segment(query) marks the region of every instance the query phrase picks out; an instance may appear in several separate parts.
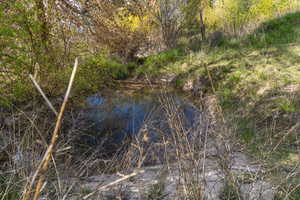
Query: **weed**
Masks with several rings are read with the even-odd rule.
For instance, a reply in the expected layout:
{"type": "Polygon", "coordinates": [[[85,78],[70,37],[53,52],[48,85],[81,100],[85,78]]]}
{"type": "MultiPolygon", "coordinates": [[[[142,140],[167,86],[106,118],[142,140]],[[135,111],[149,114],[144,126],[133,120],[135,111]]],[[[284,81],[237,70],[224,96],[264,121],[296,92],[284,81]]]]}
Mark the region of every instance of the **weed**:
{"type": "Polygon", "coordinates": [[[292,185],[292,187],[291,185],[287,191],[285,190],[281,191],[277,193],[274,200],[286,200],[284,199],[292,200],[296,200],[300,199],[300,190],[299,185],[292,185]]]}
{"type": "Polygon", "coordinates": [[[220,199],[223,200],[240,200],[239,194],[236,191],[232,185],[228,184],[226,184],[223,189],[223,190],[220,195],[220,199]]]}
{"type": "Polygon", "coordinates": [[[249,143],[254,139],[255,139],[255,130],[253,125],[252,125],[250,120],[244,119],[240,119],[237,123],[238,130],[237,131],[239,135],[239,136],[244,142],[249,143]]]}
{"type": "Polygon", "coordinates": [[[296,107],[295,106],[289,99],[285,98],[278,98],[275,103],[279,106],[280,110],[282,110],[282,111],[287,113],[291,113],[296,111],[296,107]]]}
{"type": "Polygon", "coordinates": [[[2,176],[1,174],[0,179],[0,198],[4,200],[13,200],[18,199],[18,198],[20,194],[20,188],[15,187],[13,183],[17,180],[12,180],[15,178],[12,176],[10,177],[6,176],[2,176]]]}

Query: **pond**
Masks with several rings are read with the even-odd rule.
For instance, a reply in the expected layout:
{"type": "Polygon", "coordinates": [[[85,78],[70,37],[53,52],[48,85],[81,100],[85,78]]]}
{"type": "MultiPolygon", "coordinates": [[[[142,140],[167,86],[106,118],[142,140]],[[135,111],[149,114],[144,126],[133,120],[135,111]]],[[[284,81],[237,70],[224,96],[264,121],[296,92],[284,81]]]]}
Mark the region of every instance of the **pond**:
{"type": "Polygon", "coordinates": [[[180,124],[180,128],[187,134],[198,127],[200,122],[201,112],[191,101],[178,93],[174,92],[163,93],[157,92],[150,92],[152,93],[129,95],[119,94],[106,98],[100,95],[94,95],[87,98],[83,117],[89,125],[88,132],[81,138],[81,142],[90,146],[95,146],[100,145],[108,151],[120,146],[126,141],[138,138],[144,142],[152,143],[159,142],[164,138],[168,137],[172,134],[175,125],[180,124]]]}

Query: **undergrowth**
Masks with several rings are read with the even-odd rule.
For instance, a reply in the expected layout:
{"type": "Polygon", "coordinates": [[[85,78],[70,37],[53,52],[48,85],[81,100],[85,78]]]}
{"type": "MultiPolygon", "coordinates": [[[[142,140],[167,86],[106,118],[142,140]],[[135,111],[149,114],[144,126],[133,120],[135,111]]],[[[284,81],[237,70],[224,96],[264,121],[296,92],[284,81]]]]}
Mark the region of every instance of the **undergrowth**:
{"type": "MultiPolygon", "coordinates": [[[[275,184],[280,180],[280,185],[276,199],[299,199],[299,179],[298,175],[300,159],[299,154],[299,141],[300,76],[300,47],[299,43],[300,33],[299,23],[300,13],[296,12],[264,23],[251,35],[240,38],[227,38],[221,46],[213,48],[207,47],[195,52],[187,47],[170,50],[144,59],[142,64],[132,63],[124,64],[117,60],[102,55],[98,55],[86,58],[79,69],[74,90],[75,94],[80,96],[89,93],[94,93],[106,87],[114,87],[115,80],[121,80],[138,75],[149,74],[153,76],[171,72],[176,75],[176,82],[183,86],[187,80],[199,81],[205,88],[205,95],[215,95],[218,99],[218,105],[231,128],[235,130],[236,142],[240,144],[244,153],[248,153],[269,170],[265,176],[275,184]],[[280,178],[288,175],[295,179],[292,183],[289,178],[280,178]]],[[[8,143],[15,146],[5,151],[11,156],[6,162],[14,165],[13,156],[21,149],[23,154],[31,151],[36,153],[36,160],[40,160],[41,150],[49,136],[48,132],[54,124],[49,123],[53,118],[44,118],[49,114],[41,112],[43,109],[33,112],[15,111],[12,116],[18,118],[10,125],[0,126],[1,136],[8,135],[8,143]],[[29,139],[25,135],[37,143],[30,145],[29,139]]],[[[83,162],[69,158],[65,154],[61,159],[62,163],[73,164],[78,175],[84,175],[103,167],[107,160],[101,160],[95,161],[96,156],[92,155],[83,162]]],[[[61,73],[53,72],[42,85],[46,92],[52,96],[62,94],[71,70],[66,70],[61,73]]],[[[9,200],[16,198],[20,193],[20,188],[12,183],[15,177],[0,177],[0,196],[9,200]]],[[[76,121],[70,113],[70,125],[63,130],[69,128],[73,130],[58,145],[58,149],[65,149],[74,142],[72,137],[81,134],[76,128],[76,121]]],[[[186,186],[195,197],[202,192],[200,185],[193,189],[194,175],[190,167],[179,163],[188,173],[182,175],[185,181],[186,186]]],[[[34,95],[25,94],[24,91],[33,91],[32,83],[22,84],[15,83],[19,85],[13,89],[13,95],[23,101],[34,95]]],[[[178,114],[173,110],[169,113],[174,134],[175,141],[182,142],[182,128],[177,120],[178,114]]],[[[32,161],[26,170],[17,171],[15,175],[23,184],[28,177],[37,163],[27,157],[26,159],[32,161]]],[[[223,191],[225,199],[235,199],[239,198],[231,182],[223,191]]],[[[177,150],[186,151],[197,165],[197,156],[186,143],[181,143],[188,148],[177,150]]],[[[53,170],[50,175],[60,181],[60,176],[53,170]]],[[[119,157],[116,157],[108,168],[119,162],[119,157]]],[[[224,133],[224,127],[220,127],[218,133],[224,133]]],[[[122,159],[127,161],[131,159],[130,155],[122,159]]],[[[165,101],[164,106],[174,106],[165,101]]],[[[17,170],[17,163],[10,169],[17,170]]],[[[183,158],[187,155],[181,154],[178,158],[183,158]]],[[[5,104],[9,104],[5,99],[1,100],[5,104]]],[[[35,104],[30,105],[36,110],[35,104]]],[[[1,122],[7,120],[0,118],[1,122]]],[[[57,185],[56,190],[61,189],[57,185]]],[[[160,190],[157,196],[161,196],[160,190]]]]}
{"type": "MultiPolygon", "coordinates": [[[[167,64],[161,65],[151,62],[152,66],[156,66],[161,73],[170,72],[177,75],[175,83],[180,83],[181,86],[191,79],[197,83],[197,81],[206,88],[205,93],[210,94],[213,92],[211,83],[208,78],[209,74],[212,78],[212,82],[215,89],[225,116],[232,126],[236,127],[238,138],[244,147],[244,151],[253,156],[267,165],[279,167],[286,166],[297,169],[300,159],[295,155],[299,150],[299,112],[300,104],[299,87],[300,83],[299,79],[300,75],[300,47],[299,43],[300,33],[300,28],[299,24],[300,12],[295,12],[263,23],[259,28],[250,35],[239,38],[232,38],[228,37],[221,46],[214,48],[203,48],[198,51],[192,51],[176,60],[172,60],[167,64]]],[[[296,198],[298,189],[290,193],[290,199],[296,198]]],[[[298,184],[293,184],[293,189],[298,184]]],[[[153,73],[151,70],[147,73],[153,73]]]]}

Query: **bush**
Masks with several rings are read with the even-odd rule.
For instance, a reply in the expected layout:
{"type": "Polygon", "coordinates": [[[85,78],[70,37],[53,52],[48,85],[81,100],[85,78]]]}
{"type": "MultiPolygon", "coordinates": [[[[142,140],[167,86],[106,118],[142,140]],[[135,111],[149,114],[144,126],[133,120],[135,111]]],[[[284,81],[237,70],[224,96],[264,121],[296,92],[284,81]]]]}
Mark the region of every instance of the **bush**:
{"type": "MultiPolygon", "coordinates": [[[[112,87],[115,80],[121,80],[126,79],[129,75],[130,71],[132,71],[135,67],[135,63],[123,64],[115,59],[109,59],[106,55],[100,54],[98,55],[89,57],[81,64],[78,70],[75,81],[74,88],[75,93],[79,94],[85,92],[98,92],[102,89],[108,87],[112,87]]],[[[68,70],[64,70],[64,72],[60,74],[59,78],[57,80],[59,84],[64,84],[66,85],[72,70],[71,68],[68,70]]]]}
{"type": "Polygon", "coordinates": [[[138,68],[137,68],[136,72],[139,76],[139,74],[147,73],[154,74],[159,73],[159,70],[169,64],[171,64],[179,60],[184,56],[184,52],[183,49],[179,48],[175,49],[173,49],[160,53],[156,55],[149,56],[145,61],[143,65],[138,68]]]}
{"type": "Polygon", "coordinates": [[[286,13],[294,7],[298,5],[296,0],[289,1],[285,0],[252,0],[248,1],[240,0],[226,0],[218,2],[211,6],[206,8],[205,13],[206,17],[207,27],[211,30],[223,30],[227,33],[236,35],[240,35],[251,32],[254,29],[262,22],[272,18],[279,15],[286,13]]]}
{"type": "Polygon", "coordinates": [[[108,49],[111,53],[127,62],[134,60],[136,54],[141,46],[144,46],[147,42],[147,36],[149,29],[149,20],[148,11],[136,1],[120,2],[119,3],[106,1],[99,1],[95,7],[90,13],[90,17],[93,21],[90,32],[94,39],[92,45],[96,44],[96,48],[108,49]]]}

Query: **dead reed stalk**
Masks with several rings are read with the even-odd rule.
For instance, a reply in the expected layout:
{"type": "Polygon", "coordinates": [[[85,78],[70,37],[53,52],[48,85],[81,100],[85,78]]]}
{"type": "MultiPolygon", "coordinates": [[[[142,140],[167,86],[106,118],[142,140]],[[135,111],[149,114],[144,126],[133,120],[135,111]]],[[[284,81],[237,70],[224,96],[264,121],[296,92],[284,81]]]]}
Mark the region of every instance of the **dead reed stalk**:
{"type": "Polygon", "coordinates": [[[67,90],[65,94],[64,100],[59,112],[56,123],[55,128],[53,132],[50,144],[47,149],[42,160],[41,161],[29,185],[27,183],[24,190],[23,200],[27,200],[29,199],[31,195],[31,191],[37,177],[39,177],[38,183],[37,184],[35,188],[35,193],[33,198],[34,200],[38,200],[38,199],[40,195],[41,189],[44,183],[45,176],[45,172],[47,171],[53,150],[59,135],[59,131],[61,124],[64,112],[69,96],[74,80],[75,75],[77,70],[78,63],[78,59],[76,57],[73,69],[68,86],[67,90]]]}

